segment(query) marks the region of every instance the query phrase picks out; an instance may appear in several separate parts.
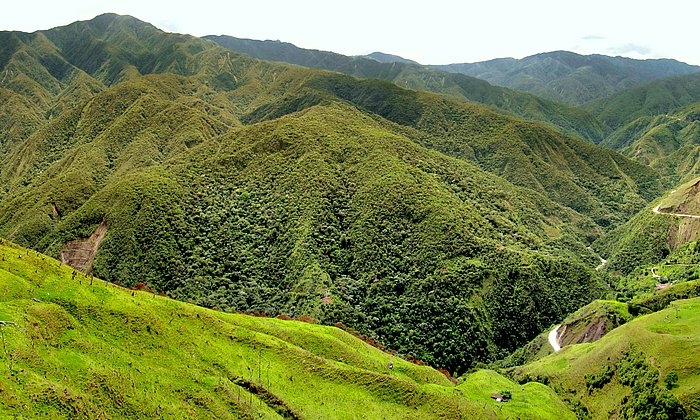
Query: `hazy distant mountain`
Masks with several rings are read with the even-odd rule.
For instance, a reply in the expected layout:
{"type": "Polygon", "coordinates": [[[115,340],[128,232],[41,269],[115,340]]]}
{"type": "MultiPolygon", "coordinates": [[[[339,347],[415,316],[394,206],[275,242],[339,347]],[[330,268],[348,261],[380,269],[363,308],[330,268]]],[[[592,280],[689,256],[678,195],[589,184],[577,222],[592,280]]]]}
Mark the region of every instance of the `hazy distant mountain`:
{"type": "Polygon", "coordinates": [[[639,60],[622,57],[613,57],[602,55],[581,55],[564,50],[533,55],[521,59],[505,58],[473,63],[466,63],[431,66],[442,70],[464,74],[486,80],[494,84],[528,92],[561,102],[572,104],[581,104],[594,99],[605,97],[638,84],[658,79],[700,71],[700,67],[669,59],[639,60]]]}
{"type": "Polygon", "coordinates": [[[402,63],[419,64],[415,61],[404,58],[396,55],[383,53],[384,52],[374,52],[360,57],[368,58],[384,63],[391,63],[398,62],[402,63]]]}
{"type": "MultiPolygon", "coordinates": [[[[547,122],[555,125],[570,133],[575,133],[588,140],[597,143],[604,137],[605,131],[602,125],[586,111],[526,93],[492,85],[484,80],[456,73],[451,73],[408,62],[398,62],[382,63],[374,58],[352,57],[325,51],[303,49],[289,43],[277,41],[263,41],[237,38],[229,36],[207,36],[205,38],[216,42],[225,48],[264,60],[277,61],[338,72],[357,77],[387,80],[403,88],[440,93],[451,98],[478,102],[524,118],[547,122]]],[[[380,55],[385,58],[390,56],[380,55]]]]}

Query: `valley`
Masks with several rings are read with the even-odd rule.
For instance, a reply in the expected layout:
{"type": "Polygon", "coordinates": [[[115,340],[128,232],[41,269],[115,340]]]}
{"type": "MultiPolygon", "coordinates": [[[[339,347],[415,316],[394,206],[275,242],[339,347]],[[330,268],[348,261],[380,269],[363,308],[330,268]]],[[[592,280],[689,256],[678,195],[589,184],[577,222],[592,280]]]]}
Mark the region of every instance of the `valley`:
{"type": "Polygon", "coordinates": [[[638,60],[562,51],[469,64],[430,66],[382,52],[358,57],[301,48],[287,42],[171,33],[129,15],[108,14],[37,32],[0,31],[0,330],[3,342],[0,376],[0,417],[143,418],[692,418],[700,416],[700,361],[697,357],[700,265],[699,67],[672,60],[638,60]]]}

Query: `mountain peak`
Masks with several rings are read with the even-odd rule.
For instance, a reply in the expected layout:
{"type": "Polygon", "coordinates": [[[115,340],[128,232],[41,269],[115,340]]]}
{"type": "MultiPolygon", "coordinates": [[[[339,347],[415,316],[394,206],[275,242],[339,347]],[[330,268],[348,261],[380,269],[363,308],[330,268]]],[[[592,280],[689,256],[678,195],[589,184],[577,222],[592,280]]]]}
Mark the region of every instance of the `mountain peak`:
{"type": "Polygon", "coordinates": [[[401,57],[401,56],[379,52],[374,52],[363,56],[362,57],[374,60],[383,63],[391,63],[398,62],[402,63],[419,64],[415,61],[401,57]]]}

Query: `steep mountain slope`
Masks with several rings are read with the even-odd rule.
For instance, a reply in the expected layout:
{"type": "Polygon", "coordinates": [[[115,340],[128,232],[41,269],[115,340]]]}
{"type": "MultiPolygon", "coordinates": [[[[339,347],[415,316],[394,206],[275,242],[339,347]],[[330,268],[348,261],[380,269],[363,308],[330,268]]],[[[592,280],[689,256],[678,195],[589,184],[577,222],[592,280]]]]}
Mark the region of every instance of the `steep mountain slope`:
{"type": "Polygon", "coordinates": [[[679,76],[655,81],[626,90],[614,95],[587,104],[586,108],[595,114],[601,122],[605,123],[611,129],[616,130],[629,124],[641,117],[662,115],[673,112],[677,109],[691,104],[700,101],[700,72],[683,76],[679,76]]]}
{"type": "Polygon", "coordinates": [[[615,149],[640,162],[651,166],[666,178],[676,183],[690,179],[700,174],[697,164],[698,148],[700,141],[700,73],[653,82],[621,92],[609,98],[590,104],[592,110],[614,130],[600,145],[615,149]]]}
{"type": "MultiPolygon", "coordinates": [[[[223,109],[216,107],[217,103],[208,97],[212,92],[195,81],[169,75],[160,77],[146,77],[136,82],[125,82],[66,111],[38,130],[4,159],[0,172],[0,177],[6,189],[15,190],[39,176],[48,181],[60,171],[65,178],[58,180],[59,185],[51,185],[54,191],[94,182],[99,185],[105,182],[108,174],[122,175],[136,168],[156,164],[209,138],[223,133],[233,126],[240,125],[235,117],[223,109]],[[52,164],[68,155],[74,170],[61,165],[45,174],[52,164]]],[[[73,195],[70,203],[54,203],[61,213],[77,204],[73,195]]],[[[83,190],[88,195],[95,190],[83,190]]]]}
{"type": "MultiPolygon", "coordinates": [[[[210,90],[200,96],[212,106],[226,110],[249,123],[304,108],[324,100],[341,98],[366,107],[395,122],[405,124],[416,124],[415,118],[424,105],[415,103],[417,95],[390,87],[386,84],[371,82],[358,82],[348,78],[286,66],[267,63],[232,54],[207,42],[184,36],[163,33],[149,25],[132,18],[105,14],[89,22],[79,22],[68,27],[46,31],[50,35],[65,44],[65,32],[77,32],[82,35],[76,39],[76,46],[83,43],[101,45],[117,51],[118,63],[124,68],[135,68],[141,62],[151,63],[154,58],[164,56],[159,68],[172,69],[180,61],[197,63],[196,79],[205,83],[210,90]],[[134,53],[123,52],[130,40],[143,32],[147,34],[134,53]],[[398,105],[391,100],[408,100],[410,104],[398,105]],[[174,45],[179,54],[174,55],[168,53],[174,45]],[[96,34],[97,29],[104,30],[104,34],[96,34]],[[204,49],[203,43],[209,45],[212,49],[204,49]],[[188,55],[182,52],[198,52],[188,55]]],[[[429,100],[434,111],[465,114],[465,110],[472,115],[466,122],[471,125],[466,133],[464,128],[450,129],[450,147],[461,156],[469,154],[470,147],[454,142],[465,143],[464,139],[455,137],[474,136],[476,123],[486,123],[499,130],[507,129],[502,135],[510,142],[515,130],[509,128],[512,120],[500,117],[477,107],[461,107],[444,101],[435,109],[436,98],[421,96],[422,103],[429,100]],[[481,114],[476,121],[472,114],[481,114]]],[[[566,170],[571,178],[580,178],[570,168],[582,166],[570,160],[581,159],[577,156],[557,157],[534,156],[541,162],[535,164],[543,169],[528,186],[543,184],[538,189],[552,194],[551,187],[546,186],[544,172],[566,170]],[[568,161],[563,168],[552,168],[561,160],[568,161]]],[[[622,173],[612,173],[611,177],[625,179],[628,186],[650,197],[654,194],[646,185],[639,187],[635,183],[646,183],[655,175],[638,167],[626,168],[627,162],[620,161],[613,164],[622,168],[622,173]]],[[[521,174],[530,169],[499,159],[488,162],[479,161],[482,167],[501,173],[505,169],[514,173],[509,179],[523,183],[521,174]]],[[[590,164],[609,161],[609,158],[596,156],[600,151],[583,145],[564,136],[558,142],[564,142],[590,164]]],[[[433,116],[429,124],[422,124],[423,131],[431,131],[439,126],[443,127],[453,122],[437,120],[433,116]]],[[[546,132],[539,126],[531,126],[526,129],[546,138],[557,137],[552,130],[546,132]]],[[[521,143],[515,147],[530,149],[526,153],[539,155],[543,152],[532,149],[524,143],[533,141],[522,136],[521,143]]],[[[596,189],[601,184],[600,180],[583,180],[587,188],[596,189]]],[[[95,64],[90,70],[97,75],[105,73],[95,64]]],[[[70,51],[77,50],[75,46],[61,44],[62,48],[70,51]]],[[[161,71],[140,65],[144,71],[161,71]]],[[[513,161],[523,161],[522,157],[515,154],[513,161]]],[[[590,174],[594,175],[601,170],[596,167],[590,174]]],[[[584,207],[572,207],[583,212],[584,207]]],[[[109,64],[117,59],[108,59],[109,64]]],[[[485,149],[488,155],[494,152],[485,149]]]]}
{"type": "Polygon", "coordinates": [[[507,368],[529,364],[555,352],[550,340],[553,330],[556,343],[561,347],[573,344],[588,343],[596,341],[609,332],[633,318],[627,304],[612,300],[595,300],[566,317],[555,328],[543,332],[526,345],[517,350],[507,357],[494,363],[498,368],[507,368]]]}
{"type": "Polygon", "coordinates": [[[700,154],[700,101],[667,114],[641,117],[614,132],[604,143],[637,161],[651,166],[664,176],[677,181],[683,180],[700,175],[700,169],[698,165],[700,154]]]}
{"type": "Polygon", "coordinates": [[[0,234],[80,265],[111,281],[132,285],[140,281],[179,298],[222,309],[315,316],[325,323],[343,322],[398,350],[460,374],[481,361],[491,361],[523,344],[556,320],[601,294],[602,281],[591,271],[598,259],[586,247],[601,231],[626,219],[659,192],[658,175],[616,153],[563,134],[543,124],[506,117],[477,104],[451,101],[441,96],[402,89],[390,83],[257,60],[231,52],[211,42],[162,32],[131,17],[106,16],[46,32],[47,50],[66,58],[69,70],[97,84],[102,92],[63,103],[61,90],[49,95],[45,109],[59,112],[24,140],[16,140],[0,163],[3,194],[0,198],[0,234]],[[80,46],[92,45],[102,58],[90,63],[80,46]],[[138,75],[147,71],[183,73],[138,75]]]}
{"type": "Polygon", "coordinates": [[[686,243],[695,241],[699,238],[700,230],[700,217],[693,217],[700,215],[698,203],[698,184],[700,180],[696,178],[678,187],[660,199],[653,202],[627,222],[600,239],[596,244],[602,255],[606,255],[610,267],[625,274],[629,273],[641,266],[656,263],[663,259],[686,243]]]}
{"type": "Polygon", "coordinates": [[[638,60],[622,57],[612,57],[601,55],[581,55],[564,50],[533,55],[520,59],[505,58],[473,63],[438,65],[432,67],[451,72],[459,73],[483,79],[493,84],[523,91],[564,103],[579,105],[592,100],[609,96],[615,93],[652,80],[691,73],[700,71],[700,67],[668,59],[648,60],[638,60]]]}
{"type": "Polygon", "coordinates": [[[0,116],[0,158],[45,123],[47,118],[60,112],[62,108],[68,107],[88,98],[103,89],[103,85],[69,64],[55,47],[42,33],[28,34],[13,32],[0,32],[0,44],[2,48],[0,55],[0,100],[3,104],[0,116]]]}
{"type": "Polygon", "coordinates": [[[281,61],[288,63],[334,71],[357,77],[387,80],[403,88],[440,93],[454,99],[478,102],[521,117],[550,123],[570,133],[575,133],[592,142],[597,143],[605,136],[605,130],[598,121],[585,111],[531,95],[494,86],[485,81],[459,74],[447,73],[416,64],[401,62],[383,63],[374,59],[362,57],[349,57],[330,52],[298,48],[292,44],[275,41],[262,41],[243,39],[227,36],[206,36],[210,39],[231,50],[264,60],[281,61]]]}
{"type": "MultiPolygon", "coordinates": [[[[431,362],[461,371],[480,358],[487,359],[527,338],[552,319],[586,301],[596,289],[595,280],[578,264],[561,259],[562,253],[584,252],[578,240],[593,229],[589,220],[528,190],[517,188],[466,163],[424,149],[347,106],[316,106],[304,112],[239,130],[201,144],[164,162],[165,166],[123,173],[123,165],[131,165],[129,149],[141,145],[136,141],[124,149],[113,172],[89,177],[80,176],[101,167],[70,153],[29,186],[2,203],[3,234],[57,254],[67,242],[88,236],[103,222],[108,229],[94,260],[95,272],[111,280],[129,284],[139,281],[209,306],[266,312],[313,315],[328,321],[340,320],[374,335],[403,352],[411,352],[431,362]],[[506,302],[477,303],[483,295],[497,292],[502,282],[512,283],[516,277],[533,289],[506,302]],[[545,299],[556,291],[572,296],[562,307],[550,304],[532,307],[541,321],[523,323],[521,302],[545,299]],[[417,308],[431,312],[431,328],[409,335],[403,333],[426,319],[417,315],[417,308]],[[71,173],[76,179],[104,181],[66,190],[71,173]],[[503,327],[481,329],[496,312],[503,327]],[[424,295],[424,290],[445,287],[438,295],[424,295]],[[450,284],[453,275],[463,276],[461,285],[450,284]],[[458,320],[451,317],[457,310],[465,313],[458,320]],[[518,324],[514,334],[507,322],[518,324]],[[538,269],[524,268],[533,262],[538,269]],[[440,295],[453,303],[441,302],[440,295]],[[61,216],[52,216],[55,207],[61,216]]],[[[87,146],[97,162],[105,160],[105,142],[99,136],[87,146]]]]}
{"type": "Polygon", "coordinates": [[[338,328],[218,312],[179,302],[149,292],[126,290],[95,278],[89,278],[52,259],[3,241],[0,245],[0,329],[3,345],[0,369],[0,412],[3,416],[88,418],[98,414],[103,417],[252,418],[325,418],[351,417],[361,412],[363,418],[457,418],[476,415],[481,418],[505,418],[515,416],[546,418],[575,418],[551,389],[539,383],[518,385],[492,371],[477,371],[456,385],[432,368],[412,364],[368,345],[338,328]],[[489,397],[489,393],[511,391],[513,402],[501,406],[489,397]]]}
{"type": "MultiPolygon", "coordinates": [[[[489,111],[480,106],[448,101],[429,94],[415,93],[376,81],[359,81],[338,75],[325,75],[309,82],[308,87],[326,92],[401,125],[401,133],[425,146],[459,158],[476,162],[484,169],[497,174],[516,184],[547,194],[550,198],[579,212],[591,215],[600,226],[608,226],[635,213],[642,203],[660,192],[657,175],[648,168],[586,142],[559,133],[541,124],[511,119],[489,111]]],[[[293,110],[310,95],[306,90],[290,91],[285,101],[266,106],[252,114],[262,114],[257,118],[272,118],[293,110]]]]}

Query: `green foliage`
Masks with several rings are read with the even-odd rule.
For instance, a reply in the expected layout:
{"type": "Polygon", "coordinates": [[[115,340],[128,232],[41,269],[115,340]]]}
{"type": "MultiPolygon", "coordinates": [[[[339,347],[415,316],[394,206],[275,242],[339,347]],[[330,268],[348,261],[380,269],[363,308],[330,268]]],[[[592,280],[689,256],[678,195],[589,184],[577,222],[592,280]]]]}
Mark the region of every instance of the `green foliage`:
{"type": "Polygon", "coordinates": [[[626,418],[665,419],[679,419],[685,417],[686,411],[676,398],[666,390],[659,387],[658,382],[659,375],[658,371],[647,363],[643,354],[630,350],[617,363],[618,379],[621,384],[631,388],[631,395],[622,401],[621,415],[626,418]]]}
{"type": "Polygon", "coordinates": [[[700,140],[700,124],[695,117],[700,109],[700,102],[696,102],[691,105],[675,110],[671,113],[652,116],[643,116],[617,130],[603,143],[607,146],[619,150],[624,154],[640,162],[651,166],[672,182],[677,183],[695,177],[700,174],[700,169],[697,164],[698,150],[698,144],[700,140]]]}
{"type": "Polygon", "coordinates": [[[667,78],[655,81],[628,89],[606,98],[589,103],[586,107],[602,122],[612,129],[616,130],[644,116],[654,116],[669,113],[681,107],[700,101],[700,72],[687,75],[667,78]]]}
{"type": "Polygon", "coordinates": [[[697,244],[697,220],[691,217],[677,216],[673,214],[690,215],[696,214],[700,209],[698,198],[698,179],[693,178],[688,182],[681,185],[650,205],[627,222],[600,239],[595,244],[601,254],[606,256],[609,261],[609,267],[622,273],[621,288],[635,293],[658,282],[651,272],[654,266],[665,267],[663,274],[666,282],[680,282],[697,279],[700,275],[700,271],[695,268],[700,259],[700,248],[697,244]]]}
{"type": "MultiPolygon", "coordinates": [[[[595,300],[566,317],[559,325],[559,342],[562,347],[571,344],[596,341],[609,332],[631,320],[634,316],[633,308],[624,303],[607,300],[595,300]]],[[[547,329],[525,345],[514,351],[506,357],[493,363],[492,366],[502,369],[525,365],[545,357],[553,352],[551,345],[548,340],[548,335],[551,329],[547,329]]]]}
{"type": "Polygon", "coordinates": [[[587,390],[590,394],[594,389],[599,389],[606,385],[613,377],[616,371],[609,365],[605,365],[602,371],[592,374],[585,374],[585,382],[587,390]]]}
{"type": "Polygon", "coordinates": [[[669,372],[668,372],[664,380],[664,385],[668,391],[669,390],[670,390],[677,386],[678,379],[678,375],[675,371],[671,371],[669,372]]]}
{"type": "Polygon", "coordinates": [[[674,217],[652,213],[652,204],[633,217],[626,223],[613,230],[595,244],[601,255],[605,255],[608,262],[609,269],[618,271],[624,274],[628,274],[640,266],[661,260],[671,253],[670,245],[668,240],[670,227],[675,223],[674,217]]]}
{"type": "MultiPolygon", "coordinates": [[[[312,317],[329,324],[339,321],[399,351],[460,374],[480,362],[490,362],[521,346],[557,320],[603,293],[600,278],[591,274],[596,261],[587,244],[638,209],[659,190],[657,175],[643,166],[542,124],[507,117],[479,106],[401,88],[386,81],[368,80],[243,57],[205,40],[164,32],[130,17],[106,16],[35,34],[17,34],[9,44],[8,65],[16,72],[7,89],[34,101],[49,120],[25,139],[15,141],[0,166],[4,194],[0,198],[0,234],[59,256],[67,242],[88,238],[99,225],[107,228],[91,264],[96,275],[129,286],[139,283],[210,308],[312,317]]],[[[536,112],[544,102],[515,95],[465,77],[455,77],[466,91],[478,92],[536,112]]]]}
{"type": "Polygon", "coordinates": [[[593,418],[615,416],[626,418],[685,418],[686,414],[692,418],[697,415],[698,395],[695,388],[700,382],[698,371],[700,360],[696,351],[700,334],[699,298],[674,301],[671,307],[636,318],[620,326],[594,342],[566,346],[559,352],[512,370],[516,379],[536,378],[549,384],[555,389],[577,394],[593,418]],[[660,380],[672,371],[678,375],[677,386],[669,391],[660,380]]]}
{"type": "Polygon", "coordinates": [[[690,281],[670,286],[663,290],[653,293],[639,296],[629,302],[630,307],[645,308],[649,311],[654,312],[661,310],[669,306],[675,300],[692,298],[700,296],[700,282],[696,281],[690,281]]]}

